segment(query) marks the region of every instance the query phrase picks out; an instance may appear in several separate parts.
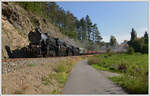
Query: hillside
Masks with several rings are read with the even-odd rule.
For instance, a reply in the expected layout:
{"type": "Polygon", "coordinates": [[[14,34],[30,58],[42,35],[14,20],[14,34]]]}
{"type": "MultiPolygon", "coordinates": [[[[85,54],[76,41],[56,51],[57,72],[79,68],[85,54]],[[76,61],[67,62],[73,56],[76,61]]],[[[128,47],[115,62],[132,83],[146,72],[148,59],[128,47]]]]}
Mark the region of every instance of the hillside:
{"type": "Polygon", "coordinates": [[[71,39],[60,32],[59,28],[50,23],[47,19],[31,12],[26,10],[17,4],[16,3],[8,2],[10,3],[3,2],[2,5],[2,58],[7,58],[8,56],[8,54],[6,50],[6,46],[7,46],[12,50],[21,48],[29,44],[28,38],[27,37],[29,32],[34,29],[39,25],[40,25],[41,32],[47,32],[50,36],[55,37],[57,37],[71,44],[76,46],[77,45],[75,41],[72,39],[71,39]]]}

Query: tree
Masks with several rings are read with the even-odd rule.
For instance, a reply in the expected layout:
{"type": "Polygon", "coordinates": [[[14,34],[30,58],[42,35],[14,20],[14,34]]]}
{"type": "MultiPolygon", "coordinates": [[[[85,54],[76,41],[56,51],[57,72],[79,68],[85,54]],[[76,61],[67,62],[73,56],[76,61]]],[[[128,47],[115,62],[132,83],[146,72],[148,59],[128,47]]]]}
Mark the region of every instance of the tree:
{"type": "Polygon", "coordinates": [[[98,44],[100,44],[101,39],[102,41],[102,36],[101,38],[100,33],[98,29],[97,24],[94,24],[93,26],[92,37],[92,41],[98,44]]]}
{"type": "Polygon", "coordinates": [[[86,20],[85,18],[86,24],[87,29],[86,27],[87,31],[86,34],[87,32],[87,39],[90,40],[91,38],[92,27],[92,23],[90,18],[87,14],[86,16],[86,20]]]}
{"type": "Polygon", "coordinates": [[[132,41],[136,39],[137,38],[137,34],[135,30],[134,29],[133,27],[131,33],[131,37],[130,41],[132,41]]]}
{"type": "Polygon", "coordinates": [[[48,3],[47,4],[47,11],[48,15],[51,20],[51,23],[56,24],[56,20],[57,16],[56,17],[58,7],[56,3],[54,2],[50,2],[48,3]]]}
{"type": "Polygon", "coordinates": [[[81,40],[86,40],[86,23],[84,19],[85,18],[81,18],[80,20],[81,26],[81,32],[82,36],[81,34],[81,40]]]}
{"type": "Polygon", "coordinates": [[[111,46],[115,46],[117,44],[117,40],[116,40],[115,36],[111,36],[110,40],[110,44],[111,46]]]}
{"type": "Polygon", "coordinates": [[[148,53],[148,34],[149,33],[145,32],[144,37],[144,44],[142,50],[143,53],[148,53]]]}
{"type": "MultiPolygon", "coordinates": [[[[85,19],[83,16],[79,21],[71,12],[67,11],[66,11],[55,2],[18,2],[17,4],[22,7],[26,10],[36,15],[37,15],[45,21],[50,22],[57,27],[58,27],[63,34],[68,36],[69,37],[74,39],[78,39],[80,41],[87,41],[88,43],[89,44],[85,44],[89,46],[89,48],[93,49],[93,46],[94,48],[96,44],[97,45],[99,46],[102,38],[100,35],[100,33],[96,24],[93,24],[90,18],[90,16],[86,15],[85,19]]],[[[36,22],[39,20],[33,17],[32,18],[34,19],[31,19],[34,25],[38,26],[40,24],[36,22]]]]}
{"type": "Polygon", "coordinates": [[[148,43],[148,34],[149,33],[145,32],[144,37],[144,41],[147,45],[148,43]]]}
{"type": "Polygon", "coordinates": [[[136,33],[134,29],[132,29],[131,36],[130,42],[129,40],[128,43],[129,47],[130,47],[134,48],[135,52],[148,53],[148,34],[146,31],[143,37],[139,38],[138,39],[136,33]]]}

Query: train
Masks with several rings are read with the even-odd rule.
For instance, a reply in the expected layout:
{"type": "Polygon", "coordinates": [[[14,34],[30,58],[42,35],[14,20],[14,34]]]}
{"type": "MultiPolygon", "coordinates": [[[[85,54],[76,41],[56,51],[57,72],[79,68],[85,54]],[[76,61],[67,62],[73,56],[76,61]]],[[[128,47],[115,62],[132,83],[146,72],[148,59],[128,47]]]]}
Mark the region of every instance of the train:
{"type": "Polygon", "coordinates": [[[42,33],[40,29],[41,28],[37,28],[28,33],[28,36],[29,44],[26,46],[18,49],[18,48],[14,50],[10,50],[10,48],[9,46],[5,46],[6,49],[8,54],[9,58],[31,58],[44,57],[67,56],[75,56],[84,55],[97,54],[101,54],[106,52],[100,51],[91,51],[84,48],[80,48],[71,44],[68,43],[63,40],[59,39],[60,38],[55,38],[50,36],[46,33],[42,33]]]}
{"type": "Polygon", "coordinates": [[[75,56],[80,55],[80,48],[67,43],[66,41],[65,43],[65,41],[58,38],[51,37],[46,33],[41,33],[40,28],[36,28],[36,29],[31,31],[30,33],[29,31],[28,38],[30,42],[28,46],[28,55],[31,57],[42,57],[57,56],[75,56]]]}

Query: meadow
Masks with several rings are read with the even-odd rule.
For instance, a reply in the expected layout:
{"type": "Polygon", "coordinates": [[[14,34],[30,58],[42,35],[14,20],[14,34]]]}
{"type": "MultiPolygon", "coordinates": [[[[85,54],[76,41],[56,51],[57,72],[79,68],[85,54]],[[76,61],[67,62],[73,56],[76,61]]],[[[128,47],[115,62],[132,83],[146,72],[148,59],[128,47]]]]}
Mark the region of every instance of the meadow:
{"type": "Polygon", "coordinates": [[[108,79],[110,79],[114,82],[120,86],[127,92],[131,94],[147,94],[148,92],[148,54],[145,54],[137,53],[130,55],[132,54],[128,54],[122,53],[123,54],[116,53],[118,54],[106,54],[96,55],[92,57],[89,57],[88,62],[90,65],[97,69],[102,70],[114,72],[116,72],[122,74],[118,77],[111,77],[108,79]]]}

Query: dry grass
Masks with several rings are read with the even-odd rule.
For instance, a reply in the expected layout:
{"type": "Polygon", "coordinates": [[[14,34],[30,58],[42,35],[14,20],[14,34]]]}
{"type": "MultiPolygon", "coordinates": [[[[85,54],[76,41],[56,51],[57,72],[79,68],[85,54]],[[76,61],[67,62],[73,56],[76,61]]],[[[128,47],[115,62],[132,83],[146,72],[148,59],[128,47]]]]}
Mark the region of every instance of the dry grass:
{"type": "Polygon", "coordinates": [[[98,64],[100,62],[100,58],[96,56],[91,56],[93,57],[89,57],[88,60],[88,64],[90,65],[94,64],[98,64]]]}
{"type": "Polygon", "coordinates": [[[2,93],[5,94],[61,94],[63,88],[68,76],[72,69],[74,65],[75,64],[85,58],[76,56],[74,57],[69,57],[51,58],[46,58],[49,59],[49,62],[43,63],[45,62],[39,63],[35,63],[35,62],[32,64],[27,62],[27,66],[24,66],[18,69],[16,69],[16,71],[12,73],[11,72],[7,74],[2,74],[2,93]],[[37,66],[34,66],[35,65],[37,66]]]}

